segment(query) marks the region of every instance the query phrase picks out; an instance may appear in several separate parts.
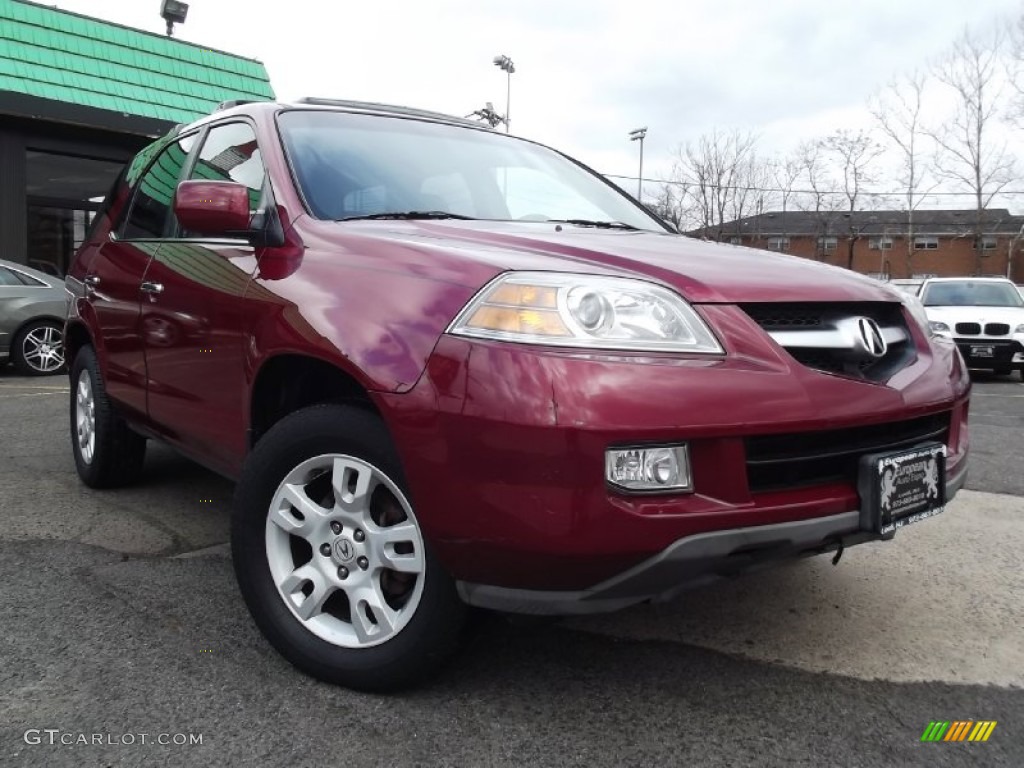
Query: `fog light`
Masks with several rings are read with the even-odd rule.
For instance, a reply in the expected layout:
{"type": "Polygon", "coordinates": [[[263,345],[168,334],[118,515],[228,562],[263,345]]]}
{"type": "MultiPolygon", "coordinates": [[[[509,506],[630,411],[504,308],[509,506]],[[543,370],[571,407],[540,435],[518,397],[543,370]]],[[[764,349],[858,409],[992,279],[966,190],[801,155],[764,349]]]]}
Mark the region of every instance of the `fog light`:
{"type": "Polygon", "coordinates": [[[634,491],[647,491],[692,490],[692,484],[687,445],[674,446],[617,448],[606,450],[606,480],[613,485],[623,489],[634,491]]]}

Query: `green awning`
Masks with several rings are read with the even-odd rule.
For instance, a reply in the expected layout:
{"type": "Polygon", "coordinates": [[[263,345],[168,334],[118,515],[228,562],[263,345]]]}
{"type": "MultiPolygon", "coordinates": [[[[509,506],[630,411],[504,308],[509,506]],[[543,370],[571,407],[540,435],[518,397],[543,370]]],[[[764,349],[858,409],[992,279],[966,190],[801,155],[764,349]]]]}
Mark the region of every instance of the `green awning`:
{"type": "Polygon", "coordinates": [[[129,115],[178,123],[189,122],[212,111],[219,102],[231,99],[267,100],[275,98],[263,63],[170,38],[19,0],[0,0],[0,91],[129,115]]]}

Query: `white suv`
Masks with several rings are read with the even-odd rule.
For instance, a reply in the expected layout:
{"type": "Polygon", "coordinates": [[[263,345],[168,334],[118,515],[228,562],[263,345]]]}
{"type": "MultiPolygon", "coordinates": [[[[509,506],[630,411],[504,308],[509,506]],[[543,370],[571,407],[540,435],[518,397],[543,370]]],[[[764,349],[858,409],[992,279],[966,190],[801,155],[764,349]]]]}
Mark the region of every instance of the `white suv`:
{"type": "Polygon", "coordinates": [[[1024,299],[1010,280],[998,278],[938,278],[928,280],[922,285],[919,296],[925,307],[933,332],[954,339],[969,368],[993,370],[997,374],[1008,374],[1017,369],[1024,379],[1024,299]]]}

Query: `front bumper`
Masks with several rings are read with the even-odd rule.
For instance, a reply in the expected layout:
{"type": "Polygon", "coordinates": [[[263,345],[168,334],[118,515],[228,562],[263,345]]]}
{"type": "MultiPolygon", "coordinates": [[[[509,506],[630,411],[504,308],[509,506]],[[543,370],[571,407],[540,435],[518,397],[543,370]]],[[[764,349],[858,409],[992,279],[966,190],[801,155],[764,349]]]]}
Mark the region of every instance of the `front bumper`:
{"type": "Polygon", "coordinates": [[[968,368],[992,370],[1003,368],[1024,368],[1024,347],[1019,340],[1002,337],[994,338],[972,337],[955,337],[954,340],[968,368]],[[991,351],[990,355],[982,356],[976,353],[980,348],[991,351]]]}
{"type": "MultiPolygon", "coordinates": [[[[678,540],[662,551],[623,573],[587,589],[566,591],[513,589],[462,582],[457,584],[460,596],[470,605],[511,613],[538,615],[579,615],[615,611],[645,601],[664,602],[672,599],[684,590],[769,567],[783,561],[827,553],[870,541],[891,540],[895,534],[880,535],[860,529],[859,510],[815,519],[703,533],[678,540]]],[[[947,502],[964,485],[967,473],[967,462],[963,461],[946,484],[947,502]]]]}
{"type": "MultiPolygon", "coordinates": [[[[825,374],[798,364],[737,307],[704,304],[701,308],[718,332],[729,355],[713,359],[578,352],[442,337],[421,379],[405,394],[378,393],[374,396],[397,446],[417,515],[435,554],[457,582],[501,589],[577,593],[603,585],[687,539],[722,532],[817,521],[858,511],[860,504],[855,481],[789,482],[774,488],[755,482],[748,459],[749,439],[780,436],[799,441],[804,433],[826,433],[942,417],[949,424],[947,470],[953,478],[966,466],[966,420],[970,383],[952,341],[918,342],[918,357],[883,384],[825,374]],[[629,495],[612,490],[604,484],[604,453],[609,446],[688,442],[695,490],[686,494],[629,495]]],[[[820,548],[825,540],[800,535],[797,549],[820,548]]]]}

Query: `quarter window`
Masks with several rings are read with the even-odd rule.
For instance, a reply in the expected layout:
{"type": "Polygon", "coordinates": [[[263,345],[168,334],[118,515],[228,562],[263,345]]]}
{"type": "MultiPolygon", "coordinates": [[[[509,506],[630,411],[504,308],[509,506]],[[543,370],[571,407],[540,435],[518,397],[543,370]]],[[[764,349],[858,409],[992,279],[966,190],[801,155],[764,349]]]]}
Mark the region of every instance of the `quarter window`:
{"type": "Polygon", "coordinates": [[[47,284],[25,273],[16,269],[14,270],[10,270],[13,274],[16,280],[19,280],[22,284],[33,287],[48,287],[47,284]]]}
{"type": "Polygon", "coordinates": [[[12,270],[0,267],[0,286],[21,286],[22,282],[18,278],[12,270]]]}
{"type": "Polygon", "coordinates": [[[195,140],[193,135],[174,142],[163,150],[139,181],[129,213],[121,233],[122,239],[153,239],[167,237],[173,231],[175,223],[172,211],[172,202],[175,190],[195,140]]]}

